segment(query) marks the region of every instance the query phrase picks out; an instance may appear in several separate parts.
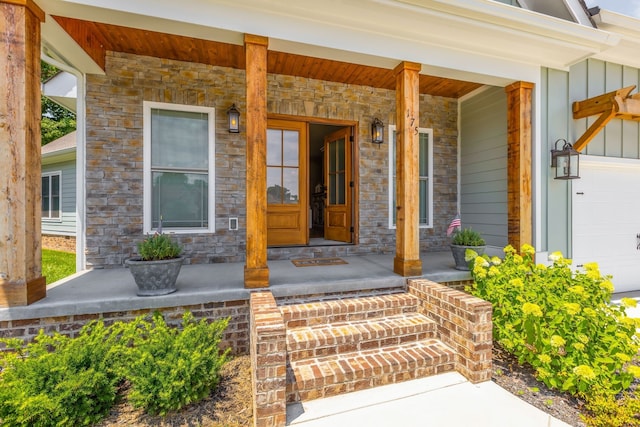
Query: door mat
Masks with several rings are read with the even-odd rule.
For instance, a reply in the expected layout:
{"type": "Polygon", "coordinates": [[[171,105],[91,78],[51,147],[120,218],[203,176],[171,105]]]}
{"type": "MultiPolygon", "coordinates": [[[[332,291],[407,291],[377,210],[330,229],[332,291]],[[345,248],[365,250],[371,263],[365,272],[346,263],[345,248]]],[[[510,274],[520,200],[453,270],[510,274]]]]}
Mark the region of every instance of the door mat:
{"type": "Polygon", "coordinates": [[[344,260],[337,257],[333,257],[329,258],[315,258],[295,259],[290,261],[297,267],[325,266],[345,264],[349,264],[344,260]]]}

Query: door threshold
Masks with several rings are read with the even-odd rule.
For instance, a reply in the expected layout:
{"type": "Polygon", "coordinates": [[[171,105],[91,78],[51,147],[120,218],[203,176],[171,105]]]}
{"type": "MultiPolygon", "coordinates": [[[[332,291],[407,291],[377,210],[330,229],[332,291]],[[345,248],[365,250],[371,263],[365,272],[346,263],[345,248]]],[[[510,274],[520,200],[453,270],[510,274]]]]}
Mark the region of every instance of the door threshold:
{"type": "Polygon", "coordinates": [[[303,248],[308,247],[331,246],[343,246],[354,245],[353,243],[340,241],[328,240],[321,238],[311,238],[308,244],[302,244],[280,245],[272,245],[268,246],[269,249],[274,248],[303,248]]]}

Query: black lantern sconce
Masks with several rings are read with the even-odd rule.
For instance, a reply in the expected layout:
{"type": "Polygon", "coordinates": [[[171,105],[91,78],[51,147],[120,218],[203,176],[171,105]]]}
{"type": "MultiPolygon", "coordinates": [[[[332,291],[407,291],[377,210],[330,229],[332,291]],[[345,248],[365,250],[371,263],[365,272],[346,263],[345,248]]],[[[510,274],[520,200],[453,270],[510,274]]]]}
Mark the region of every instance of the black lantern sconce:
{"type": "Polygon", "coordinates": [[[227,110],[228,120],[228,129],[230,133],[239,133],[239,123],[240,111],[236,108],[235,104],[231,104],[233,105],[227,110]]]}
{"type": "Polygon", "coordinates": [[[579,173],[579,152],[574,149],[573,146],[564,139],[558,139],[555,143],[555,148],[551,150],[551,167],[556,167],[556,174],[555,179],[567,180],[580,178],[579,173]],[[558,143],[563,142],[562,149],[558,150],[558,143]]]}
{"type": "Polygon", "coordinates": [[[382,121],[378,118],[374,118],[371,126],[372,142],[376,144],[382,144],[384,141],[384,125],[382,121]]]}

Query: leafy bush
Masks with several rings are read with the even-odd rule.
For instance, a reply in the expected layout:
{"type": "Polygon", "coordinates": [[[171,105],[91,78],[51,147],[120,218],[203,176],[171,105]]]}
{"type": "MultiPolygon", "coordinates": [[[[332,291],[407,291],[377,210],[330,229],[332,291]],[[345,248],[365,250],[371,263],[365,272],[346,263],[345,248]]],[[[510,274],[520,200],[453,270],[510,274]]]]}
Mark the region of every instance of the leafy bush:
{"type": "Polygon", "coordinates": [[[22,349],[23,342],[18,339],[3,340],[12,351],[0,352],[0,365],[2,372],[0,379],[0,419],[3,425],[14,426],[32,426],[89,425],[101,419],[109,410],[116,398],[117,384],[120,380],[116,373],[109,367],[108,350],[111,340],[107,337],[108,333],[102,324],[94,323],[85,326],[76,340],[57,334],[48,337],[41,331],[34,341],[22,349]]]}
{"type": "Polygon", "coordinates": [[[452,245],[473,246],[484,246],[485,242],[479,233],[469,228],[461,230],[457,230],[454,234],[452,238],[452,245]]]}
{"type": "Polygon", "coordinates": [[[138,244],[138,253],[142,259],[146,261],[157,260],[162,260],[176,258],[180,256],[182,249],[180,245],[172,240],[168,235],[156,233],[151,235],[138,244]]]}
{"type": "Polygon", "coordinates": [[[48,336],[41,331],[34,341],[25,347],[20,339],[1,339],[11,351],[0,352],[0,424],[10,426],[30,426],[90,425],[100,420],[111,408],[117,397],[118,386],[126,379],[132,384],[129,399],[134,406],[143,408],[151,413],[165,414],[207,396],[219,382],[219,370],[227,360],[229,350],[220,353],[218,346],[224,330],[228,324],[228,319],[218,320],[210,324],[205,320],[196,323],[188,311],[183,318],[183,330],[168,327],[160,314],[155,314],[150,322],[143,315],[131,323],[117,322],[107,328],[102,322],[92,322],[84,327],[77,338],[72,339],[59,334],[48,336]]]}
{"type": "Polygon", "coordinates": [[[155,313],[151,323],[140,318],[133,322],[122,325],[123,346],[121,348],[120,367],[122,374],[132,384],[128,399],[132,406],[142,408],[149,413],[164,415],[170,411],[177,410],[188,404],[198,401],[205,397],[217,386],[220,377],[219,371],[228,358],[229,350],[220,353],[219,344],[230,319],[221,319],[209,324],[205,319],[195,323],[192,315],[187,312],[184,316],[181,330],[169,327],[164,321],[161,315],[155,313]]]}
{"type": "Polygon", "coordinates": [[[640,377],[640,368],[632,364],[639,350],[639,335],[635,332],[640,322],[626,316],[625,305],[635,305],[635,300],[623,298],[623,305],[618,307],[610,305],[613,286],[608,277],[602,277],[596,263],[585,264],[585,272],[575,272],[570,269],[571,260],[566,259],[558,252],[549,256],[554,265],[548,267],[534,262],[535,248],[524,244],[519,255],[510,245],[505,248],[505,259],[482,257],[475,258],[472,273],[476,283],[469,290],[475,295],[493,303],[494,338],[508,351],[518,357],[520,363],[529,363],[536,371],[538,378],[548,386],[589,398],[598,395],[613,395],[628,388],[634,377],[640,377]]]}
{"type": "Polygon", "coordinates": [[[605,395],[595,396],[588,401],[586,407],[589,412],[583,419],[588,427],[636,427],[640,426],[640,399],[625,393],[621,398],[617,399],[613,396],[609,395],[605,395]]]}

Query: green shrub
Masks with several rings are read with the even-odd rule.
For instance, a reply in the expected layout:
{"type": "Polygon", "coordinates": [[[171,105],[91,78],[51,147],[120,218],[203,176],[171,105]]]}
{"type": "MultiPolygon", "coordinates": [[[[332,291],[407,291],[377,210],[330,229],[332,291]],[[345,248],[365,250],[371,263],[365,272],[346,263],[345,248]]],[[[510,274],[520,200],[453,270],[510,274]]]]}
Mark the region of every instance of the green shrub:
{"type": "Polygon", "coordinates": [[[589,412],[582,417],[588,427],[640,427],[640,399],[625,393],[624,395],[617,399],[611,395],[600,395],[592,397],[587,403],[586,408],[589,412]]]}
{"type": "Polygon", "coordinates": [[[185,313],[181,329],[168,327],[161,315],[155,313],[151,323],[140,318],[133,322],[123,326],[122,333],[126,346],[121,347],[120,367],[123,375],[132,384],[128,399],[132,406],[142,408],[149,413],[164,415],[170,411],[177,410],[188,404],[196,402],[207,396],[218,384],[220,377],[219,371],[228,358],[229,350],[221,353],[219,347],[223,332],[228,324],[228,319],[222,319],[209,323],[205,320],[196,323],[190,313],[185,313]]]}
{"type": "Polygon", "coordinates": [[[518,357],[520,363],[526,362],[536,370],[537,377],[548,386],[588,398],[601,393],[613,395],[628,388],[634,377],[640,377],[640,369],[631,362],[638,357],[639,343],[636,329],[640,322],[626,316],[625,305],[635,305],[635,300],[623,299],[623,305],[618,307],[609,304],[613,287],[608,277],[602,277],[596,263],[585,264],[585,272],[575,272],[570,269],[571,260],[566,259],[558,252],[549,256],[554,265],[549,267],[534,263],[535,248],[524,244],[519,255],[511,246],[505,247],[505,259],[478,257],[474,261],[472,273],[476,283],[469,289],[473,294],[493,303],[494,338],[508,351],[518,357]]]}
{"type": "Polygon", "coordinates": [[[156,233],[149,236],[137,245],[138,249],[138,253],[141,258],[146,261],[155,260],[162,260],[176,258],[180,256],[182,249],[180,245],[172,240],[168,235],[156,233]]]}
{"type": "Polygon", "coordinates": [[[479,233],[474,230],[467,228],[462,230],[457,230],[454,234],[452,238],[452,245],[473,246],[484,246],[485,242],[479,233]]]}
{"type": "Polygon", "coordinates": [[[205,320],[196,323],[188,312],[183,315],[183,330],[168,327],[160,314],[155,314],[150,322],[143,315],[131,323],[117,322],[107,328],[102,322],[93,322],[85,326],[74,340],[59,334],[48,336],[41,331],[34,341],[24,347],[21,339],[1,339],[11,351],[0,352],[0,424],[4,426],[82,426],[96,423],[109,411],[116,399],[119,385],[126,379],[132,384],[129,399],[134,406],[143,408],[151,413],[165,414],[206,397],[219,382],[219,370],[227,360],[229,350],[221,353],[218,347],[224,330],[228,324],[228,319],[219,320],[210,324],[205,320]]]}
{"type": "Polygon", "coordinates": [[[0,379],[0,418],[2,425],[13,426],[32,426],[89,425],[100,420],[109,410],[116,399],[117,385],[120,379],[114,371],[108,367],[113,363],[108,360],[108,350],[111,341],[107,331],[101,323],[92,323],[84,327],[78,338],[73,339],[57,334],[48,337],[41,331],[34,341],[23,348],[23,341],[16,339],[3,340],[12,351],[0,352],[0,365],[2,372],[0,379]]]}

